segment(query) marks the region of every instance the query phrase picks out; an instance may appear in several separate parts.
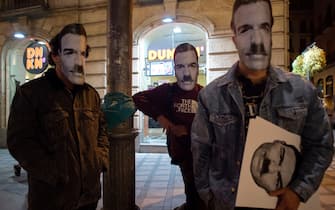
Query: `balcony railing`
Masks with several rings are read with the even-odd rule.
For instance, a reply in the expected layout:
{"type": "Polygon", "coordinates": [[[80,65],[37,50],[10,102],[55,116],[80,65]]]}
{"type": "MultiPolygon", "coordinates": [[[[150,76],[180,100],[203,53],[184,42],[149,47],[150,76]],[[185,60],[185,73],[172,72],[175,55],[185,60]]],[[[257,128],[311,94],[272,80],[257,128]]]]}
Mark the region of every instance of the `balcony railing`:
{"type": "Polygon", "coordinates": [[[33,7],[37,7],[46,8],[48,7],[48,0],[1,0],[0,3],[0,11],[8,11],[21,9],[25,9],[33,7]]]}

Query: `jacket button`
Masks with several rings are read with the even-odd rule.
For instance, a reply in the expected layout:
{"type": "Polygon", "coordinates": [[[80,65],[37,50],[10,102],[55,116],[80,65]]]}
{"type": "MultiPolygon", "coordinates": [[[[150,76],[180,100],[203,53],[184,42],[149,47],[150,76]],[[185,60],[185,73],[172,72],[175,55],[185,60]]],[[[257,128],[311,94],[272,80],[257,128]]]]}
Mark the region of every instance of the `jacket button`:
{"type": "Polygon", "coordinates": [[[231,189],[231,190],[233,194],[236,190],[233,186],[231,189]]]}
{"type": "Polygon", "coordinates": [[[240,165],[240,161],[237,161],[236,164],[238,167],[240,165]]]}

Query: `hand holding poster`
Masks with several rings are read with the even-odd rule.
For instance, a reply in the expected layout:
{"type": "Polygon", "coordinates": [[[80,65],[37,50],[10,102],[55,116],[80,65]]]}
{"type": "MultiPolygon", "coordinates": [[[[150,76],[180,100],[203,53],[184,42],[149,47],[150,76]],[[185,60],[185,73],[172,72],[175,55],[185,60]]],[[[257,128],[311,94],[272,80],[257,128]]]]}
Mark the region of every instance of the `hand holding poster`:
{"type": "MultiPolygon", "coordinates": [[[[275,125],[259,117],[250,120],[246,143],[244,153],[237,195],[236,206],[243,207],[248,207],[274,209],[276,207],[277,197],[271,197],[268,192],[287,186],[294,174],[295,166],[299,162],[300,150],[300,136],[297,135],[275,125]]],[[[318,193],[316,192],[309,200],[306,204],[301,203],[299,209],[300,210],[319,210],[320,208],[318,193]]]]}

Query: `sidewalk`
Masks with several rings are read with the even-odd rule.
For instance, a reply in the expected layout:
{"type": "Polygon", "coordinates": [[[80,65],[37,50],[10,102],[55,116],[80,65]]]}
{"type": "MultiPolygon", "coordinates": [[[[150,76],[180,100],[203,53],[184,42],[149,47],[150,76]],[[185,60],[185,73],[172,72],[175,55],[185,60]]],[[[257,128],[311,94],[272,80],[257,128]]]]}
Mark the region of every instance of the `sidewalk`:
{"type": "MultiPolygon", "coordinates": [[[[147,153],[136,153],[136,203],[140,208],[142,210],[171,210],[175,207],[183,203],[185,199],[182,178],[178,167],[170,165],[170,160],[167,154],[147,153]]],[[[0,149],[0,210],[25,210],[25,198],[27,191],[26,173],[23,171],[20,177],[15,177],[13,173],[13,166],[16,162],[9,154],[7,149],[0,149]]],[[[335,210],[335,158],[332,164],[327,171],[320,188],[320,201],[322,206],[322,210],[335,210]]],[[[100,199],[98,209],[101,209],[102,203],[100,199]]]]}
{"type": "MultiPolygon", "coordinates": [[[[140,208],[142,210],[170,210],[182,204],[185,200],[183,183],[179,168],[170,164],[170,159],[167,154],[149,153],[136,153],[136,203],[140,208]]],[[[20,177],[14,176],[13,167],[16,162],[9,154],[7,149],[0,149],[0,210],[26,210],[26,196],[28,188],[27,183],[27,174],[23,169],[20,177]]],[[[102,200],[100,200],[98,206],[98,210],[102,208],[102,200]]]]}

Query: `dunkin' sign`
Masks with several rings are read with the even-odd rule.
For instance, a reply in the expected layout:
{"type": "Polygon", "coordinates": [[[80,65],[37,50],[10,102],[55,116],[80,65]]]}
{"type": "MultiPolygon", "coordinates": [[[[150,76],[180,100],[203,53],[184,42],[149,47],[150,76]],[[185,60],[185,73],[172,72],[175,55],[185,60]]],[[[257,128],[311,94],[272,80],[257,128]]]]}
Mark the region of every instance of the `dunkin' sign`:
{"type": "Polygon", "coordinates": [[[23,61],[25,68],[29,73],[34,74],[39,74],[41,73],[47,68],[48,64],[48,53],[49,53],[48,49],[46,45],[38,42],[34,42],[29,45],[25,50],[24,54],[23,61]]]}

